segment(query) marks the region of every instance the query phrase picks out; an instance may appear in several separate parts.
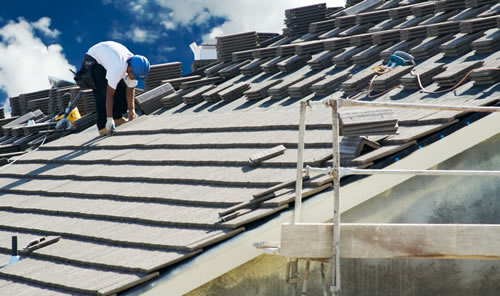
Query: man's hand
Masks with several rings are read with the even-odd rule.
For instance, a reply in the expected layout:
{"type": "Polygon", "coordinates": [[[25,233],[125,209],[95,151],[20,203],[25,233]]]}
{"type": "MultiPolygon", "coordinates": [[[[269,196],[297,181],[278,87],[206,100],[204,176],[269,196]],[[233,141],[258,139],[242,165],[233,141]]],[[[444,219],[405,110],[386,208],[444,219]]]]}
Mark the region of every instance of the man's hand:
{"type": "Polygon", "coordinates": [[[115,125],[114,121],[112,117],[107,117],[106,128],[107,133],[110,134],[114,131],[115,127],[115,125]]]}
{"type": "Polygon", "coordinates": [[[138,116],[137,115],[134,109],[130,110],[128,112],[128,119],[129,121],[134,119],[138,116]]]}

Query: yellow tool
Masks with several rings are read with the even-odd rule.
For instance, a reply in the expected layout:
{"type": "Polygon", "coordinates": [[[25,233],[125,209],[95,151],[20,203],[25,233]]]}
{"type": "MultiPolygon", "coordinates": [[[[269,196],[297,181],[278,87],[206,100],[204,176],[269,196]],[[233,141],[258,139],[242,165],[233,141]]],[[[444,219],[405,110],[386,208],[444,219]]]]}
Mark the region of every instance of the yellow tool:
{"type": "MultiPolygon", "coordinates": [[[[71,101],[68,103],[68,107],[65,109],[65,113],[60,115],[55,119],[58,121],[56,125],[56,129],[70,129],[74,128],[74,122],[79,119],[81,118],[81,116],[76,105],[76,104],[78,100],[81,96],[82,92],[80,91],[72,102],[71,101]]],[[[72,96],[68,93],[66,93],[62,96],[72,96]]]]}

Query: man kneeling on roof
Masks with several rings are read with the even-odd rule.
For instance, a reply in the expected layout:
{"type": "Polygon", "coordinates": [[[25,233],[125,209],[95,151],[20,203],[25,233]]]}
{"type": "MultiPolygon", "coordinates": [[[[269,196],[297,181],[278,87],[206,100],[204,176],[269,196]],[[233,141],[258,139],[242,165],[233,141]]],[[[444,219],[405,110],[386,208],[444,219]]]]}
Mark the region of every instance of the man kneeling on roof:
{"type": "Polygon", "coordinates": [[[146,57],[132,54],[124,45],[113,41],[106,41],[98,43],[90,48],[84,58],[82,64],[82,68],[89,72],[93,81],[89,87],[92,88],[96,103],[97,123],[97,127],[100,135],[105,135],[109,134],[118,126],[128,121],[136,118],[135,105],[135,88],[139,82],[143,80],[149,71],[150,67],[150,63],[146,57]],[[127,112],[128,107],[128,119],[122,116],[127,112]]]}

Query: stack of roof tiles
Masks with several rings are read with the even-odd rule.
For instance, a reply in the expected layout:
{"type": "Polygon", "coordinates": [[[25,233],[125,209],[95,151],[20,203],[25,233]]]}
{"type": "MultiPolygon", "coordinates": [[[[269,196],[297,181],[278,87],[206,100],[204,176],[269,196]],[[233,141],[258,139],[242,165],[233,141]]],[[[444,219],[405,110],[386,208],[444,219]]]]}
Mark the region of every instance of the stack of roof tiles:
{"type": "Polygon", "coordinates": [[[217,41],[216,50],[217,48],[217,57],[218,61],[223,62],[231,62],[233,59],[232,53],[235,52],[257,48],[259,45],[257,32],[253,31],[253,32],[240,33],[236,34],[227,35],[216,37],[217,41]]]}
{"type": "Polygon", "coordinates": [[[433,77],[433,80],[438,83],[439,87],[451,87],[458,83],[468,72],[472,70],[480,67],[483,65],[483,61],[473,61],[469,62],[464,62],[457,64],[449,65],[445,71],[433,77]]]}
{"type": "Polygon", "coordinates": [[[182,63],[178,62],[174,62],[170,63],[166,63],[162,64],[151,65],[149,73],[148,73],[144,82],[146,91],[153,89],[161,85],[162,81],[164,80],[178,78],[182,76],[182,63]]]}
{"type": "Polygon", "coordinates": [[[284,34],[289,36],[294,35],[300,35],[308,33],[310,23],[316,22],[324,20],[326,16],[326,3],[321,3],[323,4],[318,4],[285,10],[285,20],[284,22],[287,28],[283,29],[284,34]]]}
{"type": "Polygon", "coordinates": [[[418,76],[411,74],[407,74],[401,78],[401,82],[403,86],[407,89],[420,89],[418,78],[422,86],[426,86],[433,82],[433,77],[437,75],[445,70],[444,63],[429,63],[427,64],[417,65],[414,69],[418,76]]]}
{"type": "Polygon", "coordinates": [[[487,31],[486,31],[484,36],[472,42],[472,46],[476,51],[478,53],[487,53],[497,51],[500,49],[500,29],[491,29],[487,31]]]}

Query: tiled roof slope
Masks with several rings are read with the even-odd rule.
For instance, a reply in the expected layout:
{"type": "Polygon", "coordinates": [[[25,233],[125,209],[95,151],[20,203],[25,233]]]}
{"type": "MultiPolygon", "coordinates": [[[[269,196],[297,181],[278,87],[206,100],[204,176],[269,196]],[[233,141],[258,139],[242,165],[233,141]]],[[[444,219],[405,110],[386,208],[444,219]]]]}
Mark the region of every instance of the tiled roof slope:
{"type": "MultiPolygon", "coordinates": [[[[252,60],[242,60],[248,53],[232,52],[233,61],[227,61],[228,52],[224,52],[223,59],[175,85],[176,92],[160,99],[165,108],[121,126],[112,137],[97,138],[91,133],[74,134],[45,145],[0,172],[0,251],[6,259],[10,246],[10,236],[18,235],[21,247],[39,236],[55,235],[63,237],[58,242],[32,252],[24,260],[0,269],[0,281],[14,290],[31,289],[51,289],[63,294],[111,294],[155,277],[158,271],[198,254],[206,247],[243,232],[245,225],[287,208],[294,197],[294,185],[275,190],[271,195],[263,194],[268,188],[295,180],[298,132],[298,102],[303,99],[319,100],[329,95],[360,100],[367,100],[474,106],[495,104],[500,97],[499,70],[492,70],[474,73],[456,89],[436,94],[422,93],[409,67],[401,67],[379,76],[372,69],[382,64],[394,50],[403,50],[414,55],[422,82],[428,91],[440,91],[456,83],[471,69],[500,67],[498,1],[447,0],[443,1],[365,1],[356,15],[346,15],[334,9],[326,9],[323,20],[310,24],[308,34],[292,35],[295,30],[286,30],[268,46],[250,49],[252,60]],[[282,144],[286,151],[256,166],[249,163],[249,156],[259,156],[282,144]]],[[[447,127],[458,128],[468,123],[463,112],[390,110],[376,112],[365,108],[341,109],[344,137],[341,143],[341,159],[344,165],[363,167],[382,164],[381,159],[392,161],[396,152],[424,145],[423,138],[438,132],[444,136],[447,127]],[[370,118],[372,125],[360,125],[361,118],[370,118]],[[379,135],[381,131],[394,133],[399,128],[399,134],[379,135]]],[[[310,164],[328,166],[331,155],[331,121],[329,112],[315,107],[307,117],[305,161],[310,164]]],[[[328,178],[320,176],[305,181],[304,197],[329,188],[328,178]]]]}

